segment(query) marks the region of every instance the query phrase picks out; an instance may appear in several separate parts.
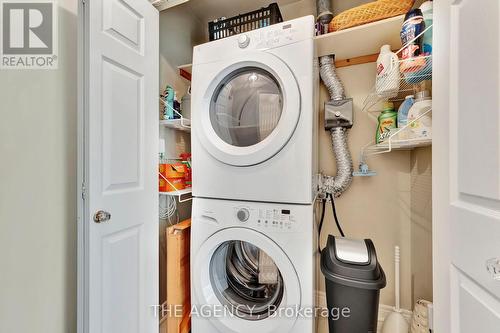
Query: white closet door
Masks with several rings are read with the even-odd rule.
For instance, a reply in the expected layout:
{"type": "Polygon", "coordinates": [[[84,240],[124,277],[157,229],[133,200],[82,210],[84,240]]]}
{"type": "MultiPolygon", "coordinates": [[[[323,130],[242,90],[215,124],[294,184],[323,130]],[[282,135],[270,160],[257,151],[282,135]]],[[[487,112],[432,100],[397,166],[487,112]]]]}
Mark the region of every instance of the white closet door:
{"type": "Polygon", "coordinates": [[[500,96],[500,2],[496,0],[435,0],[434,81],[433,145],[434,233],[435,317],[437,333],[500,333],[500,96]]]}
{"type": "Polygon", "coordinates": [[[84,63],[80,66],[85,80],[82,99],[84,113],[81,129],[84,134],[82,158],[84,167],[85,197],[80,216],[79,277],[79,333],[152,333],[158,331],[158,318],[154,316],[154,306],[158,304],[158,200],[157,159],[158,133],[159,17],[157,10],[146,0],[87,0],[80,8],[84,63]]]}

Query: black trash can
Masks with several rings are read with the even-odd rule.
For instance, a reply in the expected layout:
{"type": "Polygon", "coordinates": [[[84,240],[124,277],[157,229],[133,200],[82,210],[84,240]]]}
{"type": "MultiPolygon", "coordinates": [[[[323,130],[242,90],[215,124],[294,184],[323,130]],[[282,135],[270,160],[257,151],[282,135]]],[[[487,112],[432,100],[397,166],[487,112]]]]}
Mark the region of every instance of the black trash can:
{"type": "Polygon", "coordinates": [[[378,262],[374,245],[371,240],[353,240],[345,238],[339,238],[329,235],[327,247],[321,251],[321,269],[326,281],[326,292],[329,315],[329,333],[377,333],[377,326],[380,290],[386,286],[386,279],[384,271],[378,262]]]}

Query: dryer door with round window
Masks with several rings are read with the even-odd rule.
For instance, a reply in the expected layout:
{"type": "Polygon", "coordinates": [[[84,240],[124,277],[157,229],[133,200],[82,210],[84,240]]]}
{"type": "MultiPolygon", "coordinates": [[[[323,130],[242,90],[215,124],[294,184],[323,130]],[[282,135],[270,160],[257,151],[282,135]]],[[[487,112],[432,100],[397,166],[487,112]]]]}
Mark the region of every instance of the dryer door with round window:
{"type": "Polygon", "coordinates": [[[194,276],[192,282],[197,292],[199,302],[214,308],[212,321],[224,332],[229,328],[236,332],[284,332],[293,326],[296,320],[295,314],[292,310],[300,306],[300,286],[294,267],[284,252],[268,237],[256,231],[242,228],[230,228],[218,232],[205,242],[199,252],[206,255],[199,256],[195,264],[197,268],[201,270],[200,276],[194,276]],[[214,316],[217,312],[221,316],[214,316]]]}
{"type": "Polygon", "coordinates": [[[201,126],[203,126],[201,142],[212,155],[222,162],[230,165],[241,166],[255,165],[263,162],[278,153],[289,140],[296,128],[300,113],[300,96],[297,83],[289,67],[277,57],[266,53],[256,53],[251,55],[225,62],[214,75],[207,87],[203,106],[201,126]]]}

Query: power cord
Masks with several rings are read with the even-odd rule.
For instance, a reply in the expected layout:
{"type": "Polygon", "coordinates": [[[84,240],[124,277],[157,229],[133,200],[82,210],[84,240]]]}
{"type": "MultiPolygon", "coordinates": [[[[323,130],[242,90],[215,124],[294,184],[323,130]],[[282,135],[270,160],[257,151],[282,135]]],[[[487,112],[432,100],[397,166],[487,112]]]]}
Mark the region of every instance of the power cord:
{"type": "Polygon", "coordinates": [[[322,209],[320,221],[318,228],[318,247],[320,253],[321,251],[321,243],[320,245],[321,239],[321,233],[323,225],[325,215],[326,207],[326,197],[324,200],[323,198],[321,202],[322,204],[322,209]]]}
{"type": "Polygon", "coordinates": [[[334,200],[334,196],[330,193],[329,195],[331,200],[332,209],[334,218],[338,229],[342,237],[346,237],[345,236],[344,232],[341,226],[338,218],[335,204],[334,200]]]}
{"type": "Polygon", "coordinates": [[[161,196],[159,200],[159,218],[162,219],[169,219],[175,214],[177,210],[177,206],[176,199],[172,196],[161,196]]]}
{"type": "MultiPolygon", "coordinates": [[[[326,199],[322,199],[321,204],[322,202],[322,208],[319,226],[318,227],[318,246],[320,253],[321,251],[321,243],[320,245],[321,238],[321,234],[324,222],[325,213],[326,209],[326,205],[327,199],[325,198],[326,199]]],[[[334,200],[334,196],[332,194],[328,194],[329,199],[330,198],[331,202],[333,215],[336,223],[337,228],[339,232],[342,237],[345,237],[345,234],[341,226],[340,222],[338,218],[335,204],[334,200]]]]}

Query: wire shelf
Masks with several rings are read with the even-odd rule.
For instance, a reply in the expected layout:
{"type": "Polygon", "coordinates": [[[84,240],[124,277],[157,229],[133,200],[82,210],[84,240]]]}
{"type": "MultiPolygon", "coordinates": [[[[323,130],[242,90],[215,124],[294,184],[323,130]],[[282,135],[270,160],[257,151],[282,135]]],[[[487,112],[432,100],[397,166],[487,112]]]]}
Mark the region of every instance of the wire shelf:
{"type": "Polygon", "coordinates": [[[179,118],[173,119],[168,119],[160,120],[160,125],[164,126],[165,127],[183,131],[188,132],[192,131],[191,130],[191,120],[186,118],[180,113],[169,105],[161,98],[160,99],[160,100],[165,107],[169,107],[179,118]]]}
{"type": "Polygon", "coordinates": [[[412,138],[412,125],[424,117],[432,112],[432,108],[429,109],[411,121],[409,121],[407,125],[401,128],[397,128],[389,137],[382,142],[377,144],[373,141],[364,147],[363,146],[361,154],[362,161],[367,157],[373,155],[388,153],[394,150],[411,150],[420,147],[432,146],[432,138],[412,138]]]}
{"type": "Polygon", "coordinates": [[[377,82],[371,93],[365,99],[362,110],[366,112],[381,112],[384,103],[388,101],[397,102],[403,101],[407,95],[412,95],[421,90],[420,85],[424,82],[432,79],[432,55],[405,60],[399,60],[389,72],[385,78],[377,82]]]}
{"type": "Polygon", "coordinates": [[[191,122],[189,119],[185,118],[179,118],[181,119],[161,120],[160,121],[160,125],[164,127],[173,129],[186,132],[190,132],[191,131],[190,124],[191,126],[191,122]]]}
{"type": "MultiPolygon", "coordinates": [[[[428,82],[432,80],[432,55],[424,55],[408,59],[399,59],[403,50],[429,30],[432,29],[432,24],[421,33],[395,53],[398,58],[392,62],[392,66],[382,79],[378,79],[370,94],[365,99],[363,104],[362,111],[370,114],[383,111],[383,103],[390,101],[393,102],[401,102],[409,95],[414,95],[419,91],[425,90],[428,82]]],[[[431,113],[433,108],[430,108],[415,119],[409,121],[404,127],[393,129],[387,138],[382,142],[377,144],[374,139],[362,148],[360,154],[360,167],[358,172],[354,172],[354,176],[371,176],[376,175],[376,172],[370,170],[366,162],[367,157],[397,150],[411,150],[420,147],[432,146],[432,134],[427,137],[415,137],[412,129],[414,124],[423,117],[431,113]]],[[[376,114],[372,116],[376,119],[376,114]]]]}
{"type": "MultiPolygon", "coordinates": [[[[428,81],[432,80],[432,55],[424,55],[418,57],[403,59],[393,62],[391,67],[383,78],[379,78],[369,95],[365,99],[363,104],[362,111],[367,112],[380,112],[384,103],[388,101],[395,102],[399,102],[404,100],[407,95],[412,95],[421,90],[421,85],[428,81]]],[[[395,53],[399,58],[404,50],[414,41],[419,38],[433,26],[431,25],[420,34],[395,53]]]]}
{"type": "Polygon", "coordinates": [[[188,201],[192,200],[192,190],[191,188],[187,188],[187,189],[173,191],[167,192],[159,192],[159,195],[174,196],[179,198],[179,203],[187,202],[188,201]]]}
{"type": "Polygon", "coordinates": [[[164,179],[171,187],[175,189],[174,191],[163,192],[159,192],[160,195],[174,196],[178,197],[179,203],[181,203],[192,200],[192,188],[178,189],[176,187],[171,181],[162,174],[158,173],[160,177],[164,179]]]}

